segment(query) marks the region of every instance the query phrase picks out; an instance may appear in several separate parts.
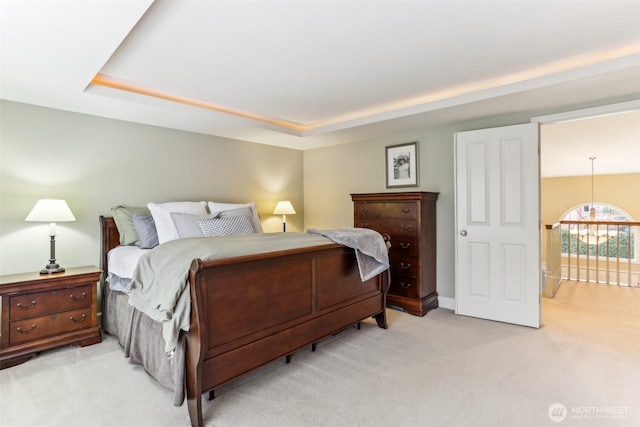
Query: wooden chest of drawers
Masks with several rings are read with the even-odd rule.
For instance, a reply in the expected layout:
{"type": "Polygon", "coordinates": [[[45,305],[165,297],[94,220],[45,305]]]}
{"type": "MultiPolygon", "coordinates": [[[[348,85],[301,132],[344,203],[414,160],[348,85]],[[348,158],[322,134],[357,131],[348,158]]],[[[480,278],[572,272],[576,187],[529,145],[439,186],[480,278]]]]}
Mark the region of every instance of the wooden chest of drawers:
{"type": "Polygon", "coordinates": [[[101,341],[101,336],[97,321],[97,285],[101,272],[97,267],[68,268],[66,272],[47,275],[32,273],[0,276],[0,296],[2,296],[2,335],[0,339],[0,369],[25,362],[37,352],[68,344],[90,345],[101,341]]]}
{"type": "Polygon", "coordinates": [[[387,305],[402,309],[414,315],[424,316],[429,310],[438,307],[436,287],[436,203],[439,193],[427,192],[399,192],[387,193],[351,194],[354,205],[354,227],[369,228],[390,236],[391,246],[389,253],[391,268],[391,282],[387,297],[387,305]]]}

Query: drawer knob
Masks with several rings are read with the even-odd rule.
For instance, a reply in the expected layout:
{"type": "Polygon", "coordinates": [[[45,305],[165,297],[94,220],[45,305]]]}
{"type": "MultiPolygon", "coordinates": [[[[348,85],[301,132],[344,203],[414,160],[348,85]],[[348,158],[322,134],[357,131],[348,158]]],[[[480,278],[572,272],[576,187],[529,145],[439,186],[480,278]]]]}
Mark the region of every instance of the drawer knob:
{"type": "Polygon", "coordinates": [[[361,227],[364,228],[370,228],[370,224],[368,223],[361,223],[361,227]]]}
{"type": "Polygon", "coordinates": [[[87,292],[83,292],[81,296],[77,297],[76,298],[73,293],[72,295],[71,293],[70,298],[76,301],[81,301],[85,299],[87,294],[85,293],[87,292]]]}
{"type": "Polygon", "coordinates": [[[403,289],[407,289],[411,287],[411,283],[408,283],[400,282],[400,285],[403,289]]]}
{"type": "Polygon", "coordinates": [[[36,305],[36,301],[35,300],[31,302],[31,305],[27,306],[23,306],[22,303],[17,303],[16,306],[21,309],[24,310],[32,309],[36,305]]]}
{"type": "Polygon", "coordinates": [[[410,211],[410,209],[408,208],[402,208],[402,212],[405,213],[409,213],[410,211]]]}
{"type": "Polygon", "coordinates": [[[28,334],[32,332],[36,329],[36,325],[34,324],[32,324],[30,329],[25,331],[24,329],[23,331],[21,327],[17,327],[16,330],[18,332],[22,334],[28,334]]]}
{"type": "Polygon", "coordinates": [[[83,315],[79,318],[81,319],[76,319],[72,316],[69,317],[69,319],[75,323],[80,323],[84,321],[86,317],[86,314],[81,314],[83,315]]]}
{"type": "Polygon", "coordinates": [[[411,245],[412,244],[408,243],[401,242],[400,244],[401,248],[406,249],[408,249],[411,245]]]}
{"type": "Polygon", "coordinates": [[[361,209],[363,213],[368,213],[369,211],[369,209],[365,207],[364,207],[361,209]]]}
{"type": "Polygon", "coordinates": [[[409,230],[411,229],[411,225],[409,225],[401,224],[400,227],[404,230],[409,230]]]}
{"type": "Polygon", "coordinates": [[[400,265],[403,269],[408,269],[410,268],[412,264],[410,263],[404,264],[406,263],[401,262],[400,265]]]}

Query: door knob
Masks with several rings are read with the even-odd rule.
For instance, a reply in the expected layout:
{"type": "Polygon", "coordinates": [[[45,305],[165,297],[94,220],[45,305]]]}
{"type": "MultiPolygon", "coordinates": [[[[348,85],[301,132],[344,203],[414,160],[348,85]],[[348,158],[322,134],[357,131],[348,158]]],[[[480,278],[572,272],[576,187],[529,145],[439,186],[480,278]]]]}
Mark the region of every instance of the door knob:
{"type": "Polygon", "coordinates": [[[460,233],[460,235],[464,237],[465,236],[467,236],[467,231],[465,230],[461,230],[460,233]]]}

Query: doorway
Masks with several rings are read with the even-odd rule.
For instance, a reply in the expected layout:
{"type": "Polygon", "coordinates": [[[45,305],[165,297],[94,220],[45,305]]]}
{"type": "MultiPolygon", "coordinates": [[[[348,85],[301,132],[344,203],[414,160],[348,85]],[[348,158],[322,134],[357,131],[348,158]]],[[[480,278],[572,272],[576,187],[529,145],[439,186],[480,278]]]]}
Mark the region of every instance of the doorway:
{"type": "MultiPolygon", "coordinates": [[[[629,195],[640,192],[640,143],[640,100],[536,118],[531,120],[540,123],[541,145],[541,257],[544,272],[550,265],[544,265],[549,251],[553,246],[548,246],[547,239],[554,237],[544,228],[558,222],[569,208],[576,205],[607,204],[619,206],[629,213],[632,220],[640,220],[640,205],[629,195]],[[593,162],[593,178],[590,157],[596,158],[593,162]]],[[[636,259],[634,268],[638,268],[636,259]]]]}

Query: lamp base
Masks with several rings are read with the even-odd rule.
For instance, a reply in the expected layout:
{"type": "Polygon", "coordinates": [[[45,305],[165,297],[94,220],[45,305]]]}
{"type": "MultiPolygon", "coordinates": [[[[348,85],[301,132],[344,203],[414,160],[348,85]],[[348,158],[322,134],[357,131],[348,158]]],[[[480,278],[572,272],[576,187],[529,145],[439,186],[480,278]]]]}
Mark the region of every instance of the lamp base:
{"type": "Polygon", "coordinates": [[[60,267],[60,265],[56,263],[55,248],[55,235],[53,229],[50,238],[50,255],[49,264],[42,270],[40,272],[41,275],[48,274],[60,273],[65,271],[65,269],[60,267]]]}
{"type": "Polygon", "coordinates": [[[65,271],[65,268],[60,267],[59,264],[58,264],[53,263],[49,264],[43,269],[40,272],[41,275],[45,274],[49,274],[60,273],[65,271]]]}

